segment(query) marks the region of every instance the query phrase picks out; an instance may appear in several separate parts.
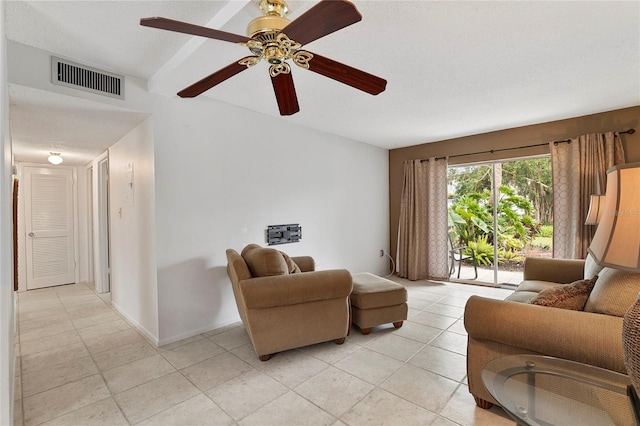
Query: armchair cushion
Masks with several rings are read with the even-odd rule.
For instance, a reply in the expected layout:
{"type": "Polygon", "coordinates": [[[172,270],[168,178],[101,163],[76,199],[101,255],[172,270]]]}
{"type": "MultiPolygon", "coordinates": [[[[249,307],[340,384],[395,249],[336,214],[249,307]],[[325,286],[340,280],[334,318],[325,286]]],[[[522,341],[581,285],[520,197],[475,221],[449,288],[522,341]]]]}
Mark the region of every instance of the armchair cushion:
{"type": "Polygon", "coordinates": [[[569,284],[563,284],[542,290],[539,294],[529,300],[529,303],[537,305],[560,308],[574,310],[583,310],[589,296],[598,277],[597,275],[590,280],[579,280],[569,284]]]}
{"type": "Polygon", "coordinates": [[[248,250],[243,250],[244,254],[243,257],[247,264],[251,272],[254,277],[261,277],[285,275],[289,274],[289,268],[285,259],[279,251],[271,248],[254,247],[248,250]]]}
{"type": "Polygon", "coordinates": [[[257,244],[248,244],[248,245],[244,247],[240,254],[244,258],[247,253],[252,250],[258,248],[263,248],[259,245],[257,244]]]}

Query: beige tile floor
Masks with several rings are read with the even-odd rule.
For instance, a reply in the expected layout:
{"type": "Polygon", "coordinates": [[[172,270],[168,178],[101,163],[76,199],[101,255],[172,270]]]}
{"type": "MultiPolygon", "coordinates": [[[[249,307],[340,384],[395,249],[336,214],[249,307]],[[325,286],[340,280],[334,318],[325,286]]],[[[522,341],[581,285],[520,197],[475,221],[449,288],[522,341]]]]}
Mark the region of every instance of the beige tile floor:
{"type": "Polygon", "coordinates": [[[465,368],[466,336],[462,320],[465,301],[474,294],[504,299],[509,290],[452,283],[412,282],[395,278],[409,287],[409,319],[400,330],[387,326],[377,328],[367,337],[354,328],[346,343],[340,346],[331,342],[279,353],[266,363],[258,361],[242,325],[238,323],[158,348],[151,345],[110,307],[108,295],[97,295],[90,285],[78,284],[19,293],[15,417],[15,425],[129,425],[299,425],[513,425],[500,408],[478,409],[467,389],[465,368]]]}

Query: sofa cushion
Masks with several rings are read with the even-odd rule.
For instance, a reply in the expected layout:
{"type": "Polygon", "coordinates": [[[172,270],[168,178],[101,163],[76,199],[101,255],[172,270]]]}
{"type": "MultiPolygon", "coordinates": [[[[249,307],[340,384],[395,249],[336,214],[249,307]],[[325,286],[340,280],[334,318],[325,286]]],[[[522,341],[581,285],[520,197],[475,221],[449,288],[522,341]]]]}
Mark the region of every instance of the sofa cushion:
{"type": "Polygon", "coordinates": [[[504,299],[506,301],[515,302],[528,303],[531,299],[539,294],[539,292],[527,291],[516,291],[504,299]]]}
{"type": "Polygon", "coordinates": [[[520,284],[514,293],[505,298],[505,300],[515,302],[528,303],[530,299],[531,299],[537,295],[543,290],[557,286],[558,284],[557,282],[553,282],[536,280],[523,280],[520,284]]]}
{"type": "Polygon", "coordinates": [[[534,280],[524,280],[517,286],[516,292],[525,291],[538,293],[546,289],[551,288],[564,283],[546,281],[534,280]]]}
{"type": "Polygon", "coordinates": [[[584,309],[585,311],[616,316],[623,317],[628,309],[634,304],[640,291],[640,274],[605,267],[599,274],[599,277],[588,299],[584,309]]]}
{"type": "Polygon", "coordinates": [[[243,250],[243,257],[247,264],[254,278],[255,277],[259,277],[283,275],[289,275],[289,269],[285,259],[279,251],[271,248],[263,248],[258,246],[252,248],[249,250],[243,250]]]}
{"type": "Polygon", "coordinates": [[[588,280],[579,280],[569,284],[562,284],[543,290],[536,296],[529,300],[529,303],[537,305],[560,308],[574,310],[583,310],[584,307],[598,277],[596,276],[588,280]]]}

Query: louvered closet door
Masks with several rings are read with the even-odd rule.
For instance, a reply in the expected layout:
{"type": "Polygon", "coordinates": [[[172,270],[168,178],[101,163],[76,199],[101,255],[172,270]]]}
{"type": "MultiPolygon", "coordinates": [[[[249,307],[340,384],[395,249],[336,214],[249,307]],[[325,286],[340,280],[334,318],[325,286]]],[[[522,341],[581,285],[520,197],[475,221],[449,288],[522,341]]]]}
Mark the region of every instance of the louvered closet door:
{"type": "Polygon", "coordinates": [[[73,221],[73,178],[71,169],[24,167],[25,193],[25,213],[27,284],[28,290],[71,283],[75,282],[75,269],[73,240],[74,236],[73,221]]]}

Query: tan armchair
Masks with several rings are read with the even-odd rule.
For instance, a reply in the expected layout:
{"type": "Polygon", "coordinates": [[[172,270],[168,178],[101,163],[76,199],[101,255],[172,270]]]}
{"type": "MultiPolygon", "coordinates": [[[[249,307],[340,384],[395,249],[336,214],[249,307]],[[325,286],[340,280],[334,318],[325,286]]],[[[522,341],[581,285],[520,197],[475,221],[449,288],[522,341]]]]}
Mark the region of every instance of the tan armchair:
{"type": "Polygon", "coordinates": [[[352,288],[352,277],[347,270],[314,271],[315,263],[311,257],[296,257],[290,258],[301,271],[297,273],[290,273],[287,262],[289,258],[274,249],[250,245],[245,248],[241,255],[231,248],[226,251],[228,262],[227,270],[231,281],[239,313],[255,350],[260,360],[265,361],[274,353],[303,346],[333,340],[338,344],[343,344],[350,328],[349,309],[349,298],[352,288]]]}

